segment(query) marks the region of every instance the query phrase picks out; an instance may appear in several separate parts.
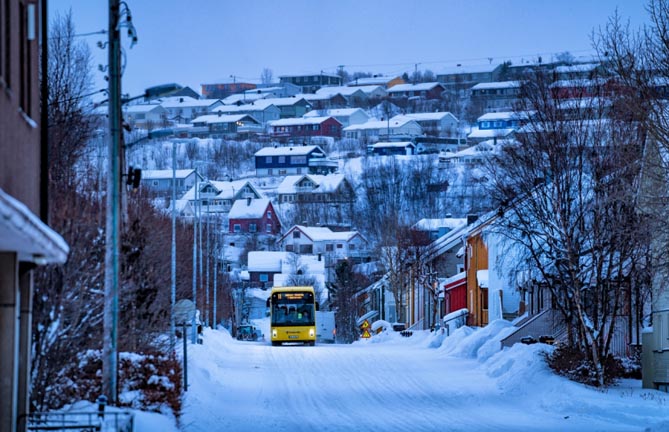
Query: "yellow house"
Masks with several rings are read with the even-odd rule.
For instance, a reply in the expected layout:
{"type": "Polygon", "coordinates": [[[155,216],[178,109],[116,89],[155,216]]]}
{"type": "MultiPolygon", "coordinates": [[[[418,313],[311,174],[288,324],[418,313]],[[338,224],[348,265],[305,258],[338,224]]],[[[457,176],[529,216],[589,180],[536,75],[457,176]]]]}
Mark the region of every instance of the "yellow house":
{"type": "Polygon", "coordinates": [[[476,224],[470,231],[466,239],[466,247],[465,266],[467,286],[467,307],[469,311],[468,321],[468,325],[473,326],[484,326],[488,324],[489,320],[489,296],[488,289],[489,251],[483,237],[485,230],[497,217],[494,216],[476,224]]]}

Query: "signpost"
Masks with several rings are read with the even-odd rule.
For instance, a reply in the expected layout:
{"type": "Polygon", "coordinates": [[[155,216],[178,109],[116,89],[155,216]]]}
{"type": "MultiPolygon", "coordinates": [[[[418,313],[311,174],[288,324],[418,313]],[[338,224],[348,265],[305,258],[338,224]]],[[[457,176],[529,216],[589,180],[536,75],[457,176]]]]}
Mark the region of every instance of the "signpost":
{"type": "Polygon", "coordinates": [[[187,370],[187,340],[186,336],[187,326],[195,320],[196,308],[192,300],[184,299],[177,301],[174,307],[174,319],[175,325],[182,325],[183,353],[184,391],[187,391],[188,387],[187,370]]]}
{"type": "Polygon", "coordinates": [[[361,337],[366,339],[371,337],[371,335],[369,331],[370,327],[369,321],[366,319],[365,319],[361,326],[361,328],[363,332],[361,336],[361,337]]]}

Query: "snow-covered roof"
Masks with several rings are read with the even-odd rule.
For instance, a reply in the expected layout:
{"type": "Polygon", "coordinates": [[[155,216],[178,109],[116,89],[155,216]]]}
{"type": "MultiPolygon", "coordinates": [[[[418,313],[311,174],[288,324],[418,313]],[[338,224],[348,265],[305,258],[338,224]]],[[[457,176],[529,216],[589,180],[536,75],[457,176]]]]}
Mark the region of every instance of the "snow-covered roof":
{"type": "Polygon", "coordinates": [[[467,136],[468,138],[473,139],[488,139],[500,137],[505,137],[509,135],[516,130],[512,128],[487,129],[482,130],[475,126],[467,136]]]}
{"type": "Polygon", "coordinates": [[[471,90],[497,89],[514,88],[519,88],[521,84],[521,81],[503,81],[499,82],[480,83],[473,86],[471,90]]]}
{"type": "Polygon", "coordinates": [[[241,105],[223,105],[215,108],[211,111],[215,113],[221,112],[226,113],[247,112],[252,111],[263,111],[273,106],[274,105],[265,100],[259,100],[254,102],[241,105]]]}
{"type": "Polygon", "coordinates": [[[309,227],[298,225],[294,225],[282,238],[282,240],[291,234],[294,230],[299,230],[315,242],[320,241],[343,241],[348,242],[354,237],[359,235],[362,237],[357,231],[344,231],[340,232],[334,231],[326,227],[309,227]]]}
{"type": "Polygon", "coordinates": [[[331,97],[337,94],[341,94],[343,96],[350,96],[358,92],[364,92],[359,87],[339,86],[325,86],[327,87],[322,87],[315,92],[318,95],[323,95],[331,97]]]}
{"type": "Polygon", "coordinates": [[[34,263],[38,258],[46,263],[64,263],[69,253],[69,247],[62,237],[39,219],[26,205],[0,189],[0,251],[16,252],[19,259],[34,263]]]}
{"type": "MultiPolygon", "coordinates": [[[[173,179],[173,170],[169,169],[170,170],[142,170],[142,178],[145,179],[157,180],[160,179],[173,179]]],[[[193,169],[184,169],[180,170],[175,170],[175,177],[178,179],[183,179],[189,176],[196,171],[193,169]]]]}
{"type": "Polygon", "coordinates": [[[221,100],[222,103],[226,105],[231,105],[240,102],[244,104],[257,100],[266,98],[269,94],[265,93],[261,94],[253,93],[240,93],[238,94],[234,94],[227,97],[221,100]]]}
{"type": "Polygon", "coordinates": [[[167,109],[182,108],[205,108],[220,102],[222,101],[219,99],[196,99],[185,97],[173,99],[161,102],[160,105],[167,109]]]}
{"type": "Polygon", "coordinates": [[[404,118],[411,119],[419,121],[438,121],[443,119],[446,117],[451,117],[455,120],[457,120],[455,116],[449,112],[427,112],[425,113],[414,113],[399,115],[392,118],[391,117],[391,121],[397,118],[404,118]]]}
{"type": "MultiPolygon", "coordinates": [[[[278,107],[285,106],[291,106],[302,101],[308,104],[307,100],[300,96],[291,96],[293,97],[275,98],[267,98],[263,99],[264,104],[265,103],[274,105],[278,107]]],[[[259,103],[258,101],[253,103],[259,103]]]]}
{"type": "Polygon", "coordinates": [[[288,257],[294,255],[292,252],[276,251],[249,251],[248,256],[248,271],[255,272],[281,272],[283,262],[287,261],[288,257]]]}
{"type": "Polygon", "coordinates": [[[588,72],[592,71],[601,65],[598,63],[585,63],[587,64],[582,64],[568,65],[558,66],[555,68],[555,72],[560,73],[569,73],[588,72]]]}
{"type": "Polygon", "coordinates": [[[134,105],[128,105],[123,107],[123,111],[130,114],[137,114],[148,113],[154,110],[159,109],[165,109],[161,105],[157,104],[138,104],[134,105]]]}
{"type": "Polygon", "coordinates": [[[261,198],[259,199],[244,199],[235,201],[228,215],[229,219],[258,219],[263,217],[265,211],[270,203],[270,200],[266,198],[261,198]]]}
{"type": "Polygon", "coordinates": [[[277,194],[290,194],[296,192],[297,184],[305,177],[310,179],[314,184],[314,193],[327,193],[336,191],[345,177],[343,174],[334,174],[322,175],[309,174],[307,175],[292,175],[286,176],[277,188],[277,194]]]}
{"type": "MultiPolygon", "coordinates": [[[[225,199],[232,199],[236,194],[247,186],[252,188],[258,196],[262,196],[251,183],[247,180],[222,181],[208,180],[197,184],[199,191],[208,184],[212,185],[218,192],[217,193],[216,198],[225,199]]],[[[195,185],[182,196],[181,200],[195,200],[195,185]]]]}
{"type": "Polygon", "coordinates": [[[265,147],[257,151],[254,156],[272,156],[295,155],[306,155],[310,154],[313,150],[318,150],[325,155],[325,153],[319,146],[313,145],[308,145],[304,146],[297,146],[275,147],[265,147]]]}
{"type": "Polygon", "coordinates": [[[227,114],[229,115],[221,114],[223,115],[215,114],[209,114],[207,115],[199,116],[191,121],[192,124],[199,123],[213,124],[222,123],[234,123],[240,121],[251,121],[255,123],[260,123],[250,115],[244,114],[227,114]]]}
{"type": "Polygon", "coordinates": [[[351,125],[343,129],[345,131],[363,130],[384,129],[389,127],[394,128],[399,127],[403,127],[409,123],[414,122],[416,126],[420,127],[416,121],[412,119],[404,118],[398,118],[400,119],[390,120],[390,122],[383,120],[371,120],[367,122],[359,124],[351,125]]]}
{"type": "Polygon", "coordinates": [[[338,122],[337,120],[330,116],[322,116],[318,117],[313,117],[291,118],[287,118],[268,122],[268,125],[275,127],[280,126],[310,125],[315,125],[320,124],[327,120],[331,118],[338,122]]]}
{"type": "Polygon", "coordinates": [[[314,110],[313,110],[303,115],[303,117],[317,117],[322,114],[318,113],[325,113],[326,116],[339,117],[345,117],[350,116],[358,112],[361,112],[366,115],[366,113],[360,108],[343,108],[341,109],[314,110]]]}
{"type": "Polygon", "coordinates": [[[407,142],[379,142],[372,145],[372,148],[405,148],[411,146],[411,147],[415,147],[414,143],[410,141],[405,141],[407,142]]]}
{"type": "Polygon", "coordinates": [[[500,64],[487,63],[489,64],[467,65],[460,65],[449,67],[444,68],[438,75],[452,75],[466,73],[486,73],[493,72],[500,64]]]}
{"type": "Polygon", "coordinates": [[[406,84],[399,84],[392,87],[387,90],[390,93],[394,93],[410,91],[427,91],[441,85],[439,82],[428,82],[430,83],[406,84]]]}
{"type": "Polygon", "coordinates": [[[347,84],[350,86],[362,87],[360,86],[372,86],[385,85],[391,81],[400,77],[395,76],[391,77],[389,76],[379,76],[375,77],[369,77],[354,79],[347,84]]]}
{"type": "Polygon", "coordinates": [[[442,228],[454,229],[467,224],[467,218],[443,218],[431,219],[425,218],[418,221],[413,227],[414,229],[424,231],[433,231],[438,230],[442,228]]]}

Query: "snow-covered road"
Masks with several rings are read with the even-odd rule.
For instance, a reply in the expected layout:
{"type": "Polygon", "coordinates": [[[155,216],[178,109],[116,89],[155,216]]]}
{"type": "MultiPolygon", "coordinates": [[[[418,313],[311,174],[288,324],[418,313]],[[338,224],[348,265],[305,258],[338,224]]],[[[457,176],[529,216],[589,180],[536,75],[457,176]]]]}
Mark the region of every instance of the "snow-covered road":
{"type": "Polygon", "coordinates": [[[618,431],[669,430],[669,395],[641,389],[637,380],[604,392],[593,390],[552,375],[536,353],[539,347],[518,346],[499,354],[489,348],[496,342],[486,343],[494,336],[492,327],[488,335],[471,331],[452,336],[443,343],[430,334],[418,334],[411,338],[389,335],[383,340],[345,345],[290,346],[272,347],[266,342],[237,342],[224,331],[205,331],[204,345],[189,347],[189,384],[181,426],[184,431],[417,431],[553,431],[557,430],[618,431]]]}

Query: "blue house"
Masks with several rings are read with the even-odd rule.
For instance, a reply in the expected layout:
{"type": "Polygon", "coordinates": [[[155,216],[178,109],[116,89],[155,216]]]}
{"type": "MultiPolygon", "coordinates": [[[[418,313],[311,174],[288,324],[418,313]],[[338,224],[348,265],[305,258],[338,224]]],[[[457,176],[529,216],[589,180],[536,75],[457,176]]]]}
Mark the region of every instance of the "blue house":
{"type": "Polygon", "coordinates": [[[255,153],[256,176],[292,175],[299,174],[324,174],[335,172],[338,167],[337,161],[328,159],[322,148],[316,145],[305,145],[301,146],[267,147],[261,149],[255,153]]]}

